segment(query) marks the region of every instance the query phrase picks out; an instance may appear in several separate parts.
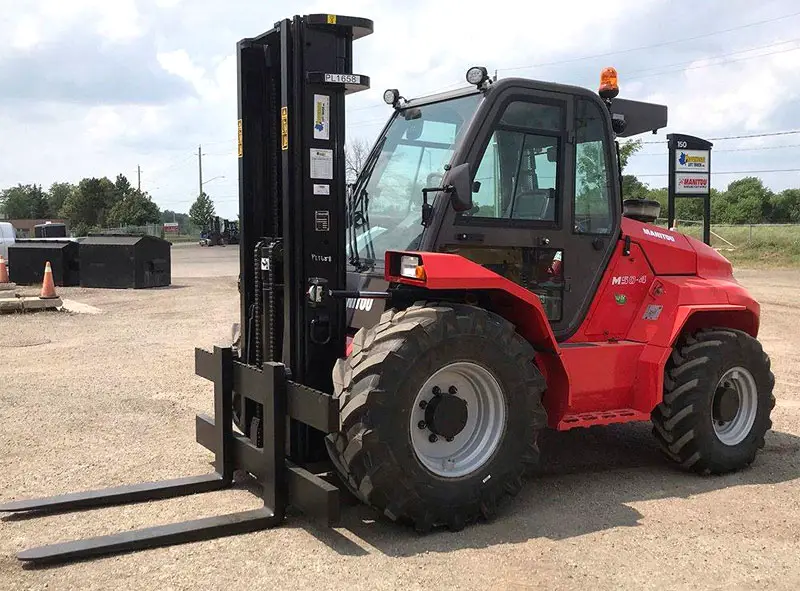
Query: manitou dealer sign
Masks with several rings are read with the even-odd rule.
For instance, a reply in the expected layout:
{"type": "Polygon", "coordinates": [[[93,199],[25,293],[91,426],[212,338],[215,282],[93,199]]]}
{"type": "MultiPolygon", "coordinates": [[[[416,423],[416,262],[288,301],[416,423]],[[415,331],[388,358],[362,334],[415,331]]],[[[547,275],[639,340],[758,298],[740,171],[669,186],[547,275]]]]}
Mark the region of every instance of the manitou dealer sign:
{"type": "Polygon", "coordinates": [[[670,228],[674,228],[676,223],[675,214],[675,198],[693,197],[702,198],[704,202],[704,227],[703,238],[705,243],[710,244],[710,195],[711,153],[712,143],[706,140],[692,136],[680,134],[671,134],[667,135],[669,154],[668,223],[670,228]]]}

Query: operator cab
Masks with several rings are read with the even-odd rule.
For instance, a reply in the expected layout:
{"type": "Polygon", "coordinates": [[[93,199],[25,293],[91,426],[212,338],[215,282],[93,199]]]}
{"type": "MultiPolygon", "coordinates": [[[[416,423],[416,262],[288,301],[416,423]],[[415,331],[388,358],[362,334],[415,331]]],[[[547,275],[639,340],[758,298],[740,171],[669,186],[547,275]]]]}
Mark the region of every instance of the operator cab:
{"type": "MultiPolygon", "coordinates": [[[[469,88],[406,102],[394,88],[383,97],[395,110],[367,160],[350,196],[348,246],[350,262],[348,288],[374,291],[385,288],[383,263],[386,251],[432,251],[456,254],[482,265],[539,295],[557,339],[564,340],[574,333],[582,321],[620,235],[622,208],[615,137],[634,135],[666,126],[666,107],[617,99],[616,71],[604,70],[599,94],[584,88],[517,78],[490,81],[484,68],[471,68],[468,73],[469,88]]],[[[382,310],[382,301],[349,301],[351,328],[373,325],[382,310]]]]}

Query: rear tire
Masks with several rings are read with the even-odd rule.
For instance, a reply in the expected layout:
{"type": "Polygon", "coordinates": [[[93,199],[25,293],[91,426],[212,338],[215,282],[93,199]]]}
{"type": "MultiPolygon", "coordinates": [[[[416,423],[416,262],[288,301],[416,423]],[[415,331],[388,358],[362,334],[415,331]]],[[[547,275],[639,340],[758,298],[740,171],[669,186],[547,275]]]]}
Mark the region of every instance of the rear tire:
{"type": "Polygon", "coordinates": [[[376,327],[358,330],[350,357],[338,361],[333,371],[334,395],[340,403],[340,431],[326,438],[329,454],[353,494],[394,521],[409,522],[422,532],[442,524],[456,531],[480,517],[490,518],[503,496],[516,494],[521,488],[524,471],[538,462],[537,432],[546,426],[546,414],[541,402],[546,382],[534,363],[534,350],[505,319],[485,310],[467,305],[444,303],[418,303],[402,311],[392,309],[384,313],[376,327]],[[444,375],[444,381],[458,381],[459,369],[468,368],[453,396],[463,396],[462,401],[445,407],[441,401],[448,396],[449,383],[441,383],[442,394],[425,394],[426,402],[419,397],[431,387],[433,374],[444,375]],[[442,458],[442,466],[455,466],[454,477],[432,465],[431,455],[426,456],[420,434],[431,438],[431,452],[467,449],[453,458],[471,458],[462,462],[442,458]],[[503,407],[469,396],[470,388],[495,393],[503,407]],[[424,422],[426,403],[442,411],[432,427],[424,422]],[[487,431],[476,428],[484,419],[498,422],[487,431]],[[474,442],[493,441],[493,447],[475,447],[474,442]],[[457,435],[441,436],[461,426],[462,430],[457,435]],[[461,447],[465,441],[473,441],[473,448],[461,447]],[[431,404],[436,395],[442,398],[436,405],[431,404]],[[498,384],[500,388],[489,388],[486,384],[498,384]]]}
{"type": "Polygon", "coordinates": [[[724,328],[702,330],[682,337],[676,345],[665,369],[663,401],[652,411],[653,432],[666,456],[685,469],[704,474],[720,474],[735,471],[750,465],[764,444],[764,435],[771,427],[770,413],[776,401],[773,395],[774,377],[770,369],[770,361],[757,340],[742,331],[724,328]]]}

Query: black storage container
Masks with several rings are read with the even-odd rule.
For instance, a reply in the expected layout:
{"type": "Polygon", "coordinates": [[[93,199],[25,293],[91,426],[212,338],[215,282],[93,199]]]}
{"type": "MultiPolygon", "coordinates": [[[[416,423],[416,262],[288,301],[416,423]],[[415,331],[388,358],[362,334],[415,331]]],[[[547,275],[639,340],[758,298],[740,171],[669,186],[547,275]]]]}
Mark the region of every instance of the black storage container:
{"type": "Polygon", "coordinates": [[[67,237],[66,225],[62,223],[47,223],[45,224],[38,224],[34,226],[34,238],[58,238],[67,237]]]}
{"type": "Polygon", "coordinates": [[[152,236],[104,235],[90,235],[80,242],[79,254],[81,267],[80,282],[81,287],[118,288],[147,288],[169,286],[171,282],[171,245],[168,241],[152,236]]]}
{"type": "Polygon", "coordinates": [[[12,282],[22,285],[42,284],[46,262],[50,262],[53,275],[54,284],[58,286],[75,286],[79,284],[79,247],[77,242],[69,240],[32,240],[19,241],[9,247],[9,277],[12,282]]]}

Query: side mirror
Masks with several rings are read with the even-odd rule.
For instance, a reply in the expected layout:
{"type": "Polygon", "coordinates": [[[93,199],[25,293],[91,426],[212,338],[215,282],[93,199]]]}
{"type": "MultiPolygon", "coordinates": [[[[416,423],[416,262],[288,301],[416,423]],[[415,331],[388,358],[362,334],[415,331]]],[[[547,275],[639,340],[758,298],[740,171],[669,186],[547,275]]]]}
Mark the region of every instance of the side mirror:
{"type": "Polygon", "coordinates": [[[470,179],[469,163],[463,163],[451,169],[448,175],[448,190],[453,207],[456,212],[470,211],[473,207],[472,194],[472,185],[470,179]]]}

